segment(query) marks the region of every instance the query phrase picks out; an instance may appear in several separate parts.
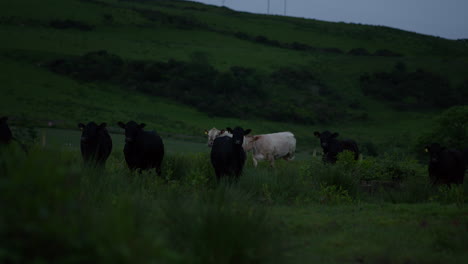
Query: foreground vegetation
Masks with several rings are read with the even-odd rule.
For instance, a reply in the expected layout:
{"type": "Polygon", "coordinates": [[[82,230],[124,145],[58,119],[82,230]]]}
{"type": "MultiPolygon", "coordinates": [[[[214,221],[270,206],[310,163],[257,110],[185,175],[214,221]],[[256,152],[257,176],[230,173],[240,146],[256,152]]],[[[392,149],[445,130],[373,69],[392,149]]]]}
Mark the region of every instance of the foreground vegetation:
{"type": "Polygon", "coordinates": [[[382,158],[355,162],[350,155],[344,154],[335,166],[325,165],[318,159],[295,162],[277,162],[278,168],[272,169],[263,164],[255,170],[249,162],[239,182],[224,181],[216,185],[208,154],[170,154],[165,157],[163,168],[163,178],[158,178],[154,172],[135,174],[128,172],[121,152],[113,152],[105,168],[87,168],[82,166],[80,154],[76,151],[59,151],[47,148],[31,147],[27,155],[19,148],[13,146],[2,150],[0,160],[0,201],[3,212],[0,216],[0,261],[8,263],[41,262],[66,263],[98,262],[143,263],[300,263],[309,262],[332,263],[354,262],[377,263],[462,263],[468,258],[464,243],[468,237],[467,184],[454,188],[434,188],[428,185],[425,167],[408,158],[390,154],[382,158]]]}

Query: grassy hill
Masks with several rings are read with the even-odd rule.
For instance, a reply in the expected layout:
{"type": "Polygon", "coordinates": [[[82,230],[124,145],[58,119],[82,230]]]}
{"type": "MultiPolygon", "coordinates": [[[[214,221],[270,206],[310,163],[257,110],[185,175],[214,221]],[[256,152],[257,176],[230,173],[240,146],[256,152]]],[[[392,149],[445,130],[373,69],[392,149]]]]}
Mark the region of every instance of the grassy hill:
{"type": "MultiPolygon", "coordinates": [[[[444,77],[453,87],[460,87],[468,75],[468,47],[465,42],[448,40],[389,28],[342,23],[334,23],[297,18],[250,14],[197,3],[180,1],[52,0],[42,1],[20,0],[0,3],[0,32],[4,37],[0,45],[1,94],[0,113],[13,117],[13,123],[23,125],[29,122],[43,126],[45,120],[56,120],[59,127],[74,127],[78,121],[97,120],[113,124],[118,121],[132,119],[146,123],[159,131],[170,134],[201,135],[205,128],[240,125],[251,127],[257,134],[288,129],[297,135],[303,149],[318,144],[311,134],[316,129],[337,129],[343,136],[353,137],[362,142],[372,142],[381,147],[404,145],[431,125],[431,116],[443,109],[435,108],[397,110],[386,102],[364,95],[361,89],[360,76],[378,71],[391,72],[397,63],[403,63],[409,73],[420,68],[444,77]],[[216,115],[184,104],[177,93],[171,97],[163,97],[143,92],[131,85],[106,80],[88,81],[54,73],[46,66],[52,61],[77,58],[87,53],[101,50],[117,56],[127,63],[165,63],[171,60],[186,62],[202,62],[221,74],[236,66],[254,70],[262,82],[267,97],[246,104],[244,114],[229,116],[216,115]],[[284,117],[279,123],[266,116],[245,113],[260,111],[267,105],[280,112],[295,104],[290,116],[302,115],[307,116],[337,113],[329,120],[306,122],[293,122],[284,117]],[[281,69],[296,69],[311,75],[318,82],[295,89],[287,82],[278,85],[270,80],[281,69]],[[327,89],[324,95],[316,93],[316,84],[327,89]]],[[[227,108],[250,97],[247,92],[231,101],[227,108]]],[[[189,92],[196,95],[198,88],[189,92]]]]}
{"type": "Polygon", "coordinates": [[[456,146],[466,145],[467,107],[453,107],[435,120],[431,118],[452,105],[467,103],[468,49],[466,42],[442,39],[388,28],[244,13],[192,2],[153,0],[0,0],[0,116],[9,115],[15,137],[25,139],[23,149],[16,142],[0,149],[0,263],[358,263],[465,263],[468,258],[466,243],[468,239],[468,186],[434,186],[429,182],[427,165],[416,160],[415,146],[422,150],[424,142],[416,139],[424,134],[425,140],[456,146]],[[226,179],[216,182],[203,130],[215,127],[235,126],[252,127],[254,134],[290,130],[298,137],[298,156],[292,163],[280,159],[272,169],[263,161],[256,169],[249,159],[239,180],[235,182],[226,179]],[[78,122],[108,122],[111,132],[122,132],[115,123],[132,119],[147,124],[147,128],[159,130],[166,149],[160,178],[153,171],[129,172],[123,153],[124,135],[112,133],[113,149],[104,169],[84,166],[80,154],[78,122]],[[319,145],[312,132],[327,129],[357,141],[366,158],[356,162],[349,153],[343,153],[336,164],[326,164],[310,154],[319,145]],[[378,151],[378,157],[369,157],[371,150],[378,151]]]}

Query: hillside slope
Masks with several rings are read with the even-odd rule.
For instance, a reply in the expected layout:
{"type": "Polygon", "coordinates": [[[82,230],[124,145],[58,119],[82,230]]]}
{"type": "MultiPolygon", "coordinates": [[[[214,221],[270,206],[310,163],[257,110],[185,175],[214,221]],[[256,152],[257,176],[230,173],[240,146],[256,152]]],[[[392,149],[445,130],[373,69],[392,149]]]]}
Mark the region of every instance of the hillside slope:
{"type": "MultiPolygon", "coordinates": [[[[0,113],[15,117],[12,122],[24,120],[62,120],[59,126],[72,127],[78,121],[94,119],[114,123],[119,120],[134,119],[144,122],[161,131],[177,134],[199,135],[204,128],[240,125],[252,127],[258,133],[282,130],[293,130],[301,141],[316,143],[311,135],[314,129],[337,129],[344,135],[367,141],[374,141],[382,145],[402,142],[419,134],[420,128],[429,126],[431,115],[443,109],[427,107],[422,111],[412,109],[402,111],[362,93],[360,79],[363,74],[379,71],[391,72],[397,63],[403,63],[409,73],[421,68],[446,78],[453,87],[460,87],[468,75],[468,47],[466,43],[422,35],[389,28],[244,13],[222,8],[184,1],[50,0],[43,1],[19,0],[0,3],[0,32],[5,38],[0,44],[1,96],[0,113]],[[135,63],[165,63],[171,60],[186,62],[201,61],[219,73],[228,72],[235,66],[254,70],[259,77],[268,97],[266,103],[259,99],[247,107],[243,114],[231,118],[206,113],[182,104],[177,93],[173,97],[163,98],[156,92],[147,94],[137,87],[122,84],[126,79],[93,81],[86,81],[72,76],[53,73],[47,66],[53,61],[71,59],[100,50],[118,56],[128,65],[135,63]],[[290,116],[302,115],[307,116],[337,112],[336,117],[331,120],[289,123],[287,117],[280,122],[267,121],[265,116],[246,115],[245,111],[253,112],[262,110],[267,102],[279,108],[279,113],[293,105],[290,116]],[[305,85],[295,89],[290,82],[276,84],[270,79],[282,69],[294,69],[311,75],[318,82],[305,85]],[[326,88],[326,93],[317,95],[315,84],[326,88]]],[[[244,99],[240,96],[226,104],[227,109],[244,99]]],[[[197,93],[195,89],[187,91],[193,95],[197,93]]],[[[403,99],[411,102],[415,98],[403,99]]]]}

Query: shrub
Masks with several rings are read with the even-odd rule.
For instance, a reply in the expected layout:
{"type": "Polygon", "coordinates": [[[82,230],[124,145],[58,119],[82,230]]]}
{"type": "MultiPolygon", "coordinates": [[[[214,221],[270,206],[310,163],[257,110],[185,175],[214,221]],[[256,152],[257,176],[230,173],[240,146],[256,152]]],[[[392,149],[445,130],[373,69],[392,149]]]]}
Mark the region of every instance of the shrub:
{"type": "Polygon", "coordinates": [[[464,189],[463,185],[455,186],[448,186],[442,185],[444,186],[439,186],[437,190],[437,194],[431,197],[430,196],[430,201],[435,201],[446,204],[455,204],[460,207],[464,205],[465,203],[466,197],[465,199],[464,189]]]}
{"type": "Polygon", "coordinates": [[[49,26],[58,29],[77,29],[83,31],[90,31],[94,29],[94,26],[92,26],[80,21],[70,20],[71,19],[68,19],[64,20],[52,20],[49,24],[49,26]]]}
{"type": "Polygon", "coordinates": [[[354,48],[350,50],[349,49],[348,54],[358,56],[369,56],[371,55],[366,49],[362,48],[354,48]]]}
{"type": "Polygon", "coordinates": [[[402,57],[403,55],[399,53],[391,51],[392,50],[382,49],[378,49],[380,50],[376,50],[373,55],[376,56],[393,57],[402,57]]]}
{"type": "Polygon", "coordinates": [[[338,187],[334,185],[322,185],[320,186],[319,197],[320,195],[319,202],[322,203],[332,205],[340,204],[344,204],[353,202],[353,200],[348,193],[348,191],[343,189],[342,187],[338,187]]]}
{"type": "Polygon", "coordinates": [[[358,194],[358,187],[360,180],[359,170],[357,166],[357,163],[354,159],[354,154],[349,151],[344,151],[338,155],[338,159],[335,164],[331,164],[315,161],[309,169],[310,176],[315,180],[315,186],[320,187],[320,189],[326,188],[328,186],[334,186],[333,188],[340,192],[346,191],[347,194],[351,197],[356,198],[358,194]]]}
{"type": "Polygon", "coordinates": [[[361,88],[365,95],[368,95],[380,100],[388,101],[396,108],[404,110],[406,109],[423,108],[444,107],[462,104],[468,100],[459,89],[451,86],[448,79],[437,74],[420,69],[414,72],[406,72],[406,67],[400,62],[396,64],[393,72],[376,72],[371,75],[365,74],[360,77],[361,88]]]}
{"type": "Polygon", "coordinates": [[[435,124],[433,129],[423,134],[419,137],[415,146],[415,152],[419,154],[418,157],[427,160],[427,153],[423,152],[425,146],[434,143],[438,143],[443,146],[449,148],[455,148],[461,150],[468,147],[468,106],[456,106],[446,110],[434,118],[434,122],[435,124]]]}

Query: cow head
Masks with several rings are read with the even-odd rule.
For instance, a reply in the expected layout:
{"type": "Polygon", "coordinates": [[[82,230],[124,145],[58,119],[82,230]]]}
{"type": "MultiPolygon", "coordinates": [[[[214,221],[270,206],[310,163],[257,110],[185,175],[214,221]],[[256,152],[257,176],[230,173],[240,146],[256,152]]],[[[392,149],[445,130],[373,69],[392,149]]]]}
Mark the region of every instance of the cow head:
{"type": "Polygon", "coordinates": [[[127,143],[131,143],[135,141],[136,141],[137,136],[143,131],[143,128],[147,125],[143,123],[139,124],[133,121],[129,121],[126,125],[122,122],[118,122],[118,124],[121,128],[125,129],[125,142],[127,143]]]}
{"type": "Polygon", "coordinates": [[[244,136],[248,135],[251,131],[251,129],[244,130],[244,129],[240,127],[236,127],[235,129],[231,129],[229,126],[227,129],[228,133],[229,132],[234,136],[232,136],[234,144],[237,145],[242,146],[244,141],[244,136]]]}
{"type": "Polygon", "coordinates": [[[326,150],[330,147],[330,143],[337,137],[339,136],[339,134],[335,132],[336,133],[332,133],[328,131],[325,131],[321,133],[315,130],[314,135],[320,139],[320,142],[323,149],[326,150]]]}
{"type": "Polygon", "coordinates": [[[261,138],[261,136],[259,135],[257,136],[246,136],[244,139],[244,145],[243,143],[244,149],[245,151],[249,151],[253,149],[254,145],[254,142],[261,138]]]}
{"type": "Polygon", "coordinates": [[[208,137],[208,141],[207,143],[208,147],[212,147],[214,140],[218,137],[224,134],[225,132],[225,130],[219,130],[215,128],[213,128],[209,130],[210,131],[205,130],[205,135],[209,136],[208,137]]]}
{"type": "Polygon", "coordinates": [[[94,122],[90,122],[86,125],[82,124],[84,123],[79,123],[78,126],[82,132],[81,138],[81,142],[85,143],[90,142],[95,142],[100,132],[106,129],[107,124],[106,123],[102,123],[98,125],[94,122]]]}
{"type": "Polygon", "coordinates": [[[441,153],[445,148],[441,146],[437,143],[433,143],[425,147],[425,152],[428,152],[430,156],[430,162],[437,162],[439,161],[439,157],[441,153]]]}

